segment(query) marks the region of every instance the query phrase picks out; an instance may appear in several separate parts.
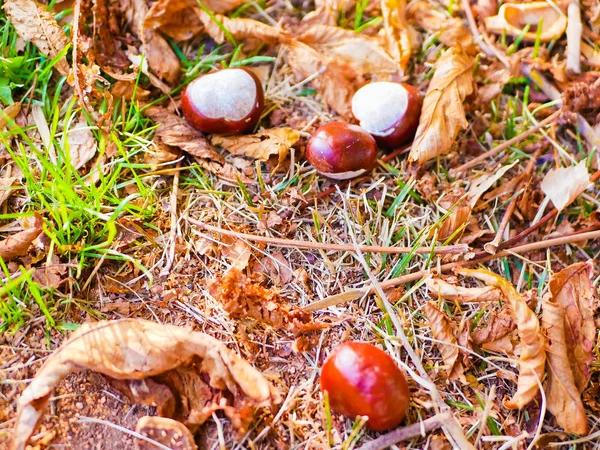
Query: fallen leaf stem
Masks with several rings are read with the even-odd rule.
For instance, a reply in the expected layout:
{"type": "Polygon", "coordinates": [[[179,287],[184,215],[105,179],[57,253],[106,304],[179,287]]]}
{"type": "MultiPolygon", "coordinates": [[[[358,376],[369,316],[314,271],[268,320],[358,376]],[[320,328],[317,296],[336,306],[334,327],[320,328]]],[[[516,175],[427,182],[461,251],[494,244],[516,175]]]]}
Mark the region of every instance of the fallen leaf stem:
{"type": "MultiPolygon", "coordinates": [[[[288,239],[271,237],[260,236],[228,230],[203,223],[190,217],[189,222],[202,229],[224,235],[256,242],[261,242],[277,246],[302,248],[335,251],[355,251],[355,246],[351,244],[331,244],[288,239]]],[[[415,250],[411,247],[370,246],[366,245],[358,246],[362,252],[401,254],[406,254],[416,250],[416,253],[427,254],[431,253],[438,254],[465,254],[468,250],[468,245],[464,244],[457,244],[453,245],[432,247],[419,247],[415,250]]]]}

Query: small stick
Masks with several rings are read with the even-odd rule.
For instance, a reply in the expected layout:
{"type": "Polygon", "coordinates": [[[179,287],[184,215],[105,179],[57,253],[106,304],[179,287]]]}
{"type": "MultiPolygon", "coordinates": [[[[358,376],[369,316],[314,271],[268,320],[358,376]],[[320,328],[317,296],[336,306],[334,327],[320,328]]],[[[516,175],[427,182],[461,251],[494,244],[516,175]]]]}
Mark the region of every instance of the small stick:
{"type": "MultiPolygon", "coordinates": [[[[355,252],[355,246],[351,244],[330,244],[270,237],[258,236],[224,229],[203,223],[192,218],[188,218],[189,222],[202,229],[224,235],[256,242],[261,242],[277,246],[327,250],[334,251],[346,251],[355,252]]],[[[415,253],[428,254],[432,252],[435,254],[463,254],[469,251],[468,245],[464,244],[455,244],[455,245],[432,247],[418,247],[415,253]]],[[[399,247],[367,246],[363,245],[358,248],[363,252],[401,254],[406,254],[415,250],[411,247],[399,247]]]]}
{"type": "Polygon", "coordinates": [[[543,127],[555,121],[559,116],[561,112],[558,110],[536,125],[530,128],[519,135],[497,146],[468,162],[456,168],[450,170],[450,172],[455,175],[465,171],[475,166],[489,158],[494,156],[507,148],[516,144],[525,139],[543,127]]]}
{"type": "Polygon", "coordinates": [[[398,442],[405,441],[420,436],[425,436],[426,433],[441,427],[450,419],[450,413],[446,412],[444,413],[438,414],[419,423],[412,424],[401,428],[396,429],[369,442],[358,448],[357,450],[382,450],[390,447],[398,442]]]}
{"type": "Polygon", "coordinates": [[[579,0],[571,0],[568,6],[568,24],[566,32],[567,38],[567,52],[566,71],[576,74],[581,74],[581,63],[580,65],[581,51],[582,26],[579,0]]]}

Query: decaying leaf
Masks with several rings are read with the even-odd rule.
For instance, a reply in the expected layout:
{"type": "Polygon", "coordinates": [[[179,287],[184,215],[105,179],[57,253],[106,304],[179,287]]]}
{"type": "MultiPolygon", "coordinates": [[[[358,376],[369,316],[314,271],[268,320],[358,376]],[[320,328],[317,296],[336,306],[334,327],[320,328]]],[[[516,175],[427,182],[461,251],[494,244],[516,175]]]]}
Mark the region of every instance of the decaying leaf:
{"type": "Polygon", "coordinates": [[[11,197],[15,190],[13,188],[21,178],[21,176],[13,176],[7,177],[0,178],[0,207],[11,197]]]}
{"type": "MultiPolygon", "coordinates": [[[[57,22],[52,13],[47,10],[47,5],[37,3],[30,0],[9,0],[4,3],[4,9],[21,38],[27,42],[32,42],[38,48],[41,53],[50,58],[56,58],[64,49],[68,44],[68,40],[63,29],[57,22]]],[[[60,73],[65,76],[69,74],[70,66],[64,56],[58,60],[55,66],[60,73]]]]}
{"type": "Polygon", "coordinates": [[[252,255],[252,252],[248,244],[243,240],[227,236],[223,236],[220,241],[225,245],[220,246],[221,255],[237,270],[243,270],[248,266],[249,260],[252,255]]]}
{"type": "MultiPolygon", "coordinates": [[[[157,442],[171,449],[184,450],[196,450],[197,448],[193,436],[187,427],[180,422],[164,417],[144,416],[138,420],[136,427],[136,432],[157,442]]],[[[139,450],[156,450],[157,446],[143,439],[136,439],[136,445],[139,450]]]]}
{"type": "Polygon", "coordinates": [[[43,218],[37,213],[32,217],[28,217],[23,222],[24,230],[16,233],[1,241],[0,242],[0,256],[4,261],[8,261],[14,258],[25,255],[27,253],[32,242],[41,234],[43,225],[43,218]]]}
{"type": "Polygon", "coordinates": [[[68,131],[67,138],[68,149],[72,166],[76,169],[79,169],[95,156],[97,148],[97,141],[89,127],[87,121],[83,115],[82,115],[72,129],[68,131]]]}
{"type": "Polygon", "coordinates": [[[298,131],[288,127],[282,127],[265,130],[252,135],[228,136],[219,136],[215,135],[211,136],[211,143],[225,149],[229,152],[235,155],[244,156],[264,161],[268,160],[270,156],[278,154],[279,164],[287,157],[290,147],[299,139],[299,135],[298,131]]]}
{"type": "Polygon", "coordinates": [[[424,312],[429,322],[433,336],[438,342],[436,343],[440,351],[442,358],[447,369],[447,375],[449,380],[465,380],[464,373],[464,368],[459,358],[459,347],[450,321],[443,312],[439,310],[434,302],[429,301],[424,304],[424,312]]]}
{"type": "Polygon", "coordinates": [[[550,292],[543,300],[543,326],[547,339],[548,369],[547,393],[548,409],[555,417],[558,424],[568,432],[579,434],[588,434],[587,420],[580,394],[586,389],[591,376],[590,367],[593,360],[593,350],[596,333],[592,307],[594,296],[594,288],[592,283],[593,265],[592,261],[572,264],[550,278],[550,292]]]}
{"type": "Polygon", "coordinates": [[[312,314],[305,310],[293,307],[276,293],[257,284],[236,269],[231,269],[222,277],[216,278],[210,282],[208,287],[210,295],[221,303],[229,315],[235,319],[249,318],[278,329],[282,329],[296,335],[310,331],[329,327],[329,325],[312,321],[312,314]]]}
{"type": "Polygon", "coordinates": [[[467,276],[472,276],[500,289],[507,300],[517,327],[518,334],[521,341],[521,354],[519,358],[519,374],[517,391],[512,399],[504,399],[503,404],[508,409],[521,409],[535,397],[539,390],[539,386],[543,378],[546,358],[544,337],[541,331],[539,321],[534,312],[529,308],[524,300],[509,281],[489,271],[481,269],[459,269],[457,273],[467,276]]]}
{"type": "Polygon", "coordinates": [[[258,371],[219,341],[211,336],[179,327],[159,324],[144,320],[124,319],[83,326],[49,357],[19,399],[17,417],[13,437],[12,450],[24,450],[40,419],[54,389],[67,374],[82,370],[92,370],[118,380],[139,380],[160,375],[191,363],[196,363],[198,371],[204,374],[210,389],[230,394],[221,396],[219,406],[233,406],[240,409],[249,406],[272,407],[279,399],[278,393],[258,371]]]}
{"type": "Polygon", "coordinates": [[[198,7],[197,0],[159,0],[151,6],[144,19],[143,26],[146,29],[159,30],[166,35],[176,40],[182,41],[190,39],[202,31],[203,27],[195,11],[198,7]]]}
{"type": "Polygon", "coordinates": [[[17,102],[12,105],[10,105],[3,109],[0,113],[0,131],[12,120],[18,115],[21,109],[21,104],[17,102]]]}
{"type": "Polygon", "coordinates": [[[485,350],[513,356],[514,352],[514,346],[511,337],[513,331],[516,327],[515,322],[507,308],[502,308],[499,312],[493,311],[489,319],[486,324],[473,330],[471,334],[474,343],[478,345],[485,350]]]}
{"type": "Polygon", "coordinates": [[[334,26],[318,25],[312,27],[296,39],[310,46],[322,54],[350,66],[360,74],[393,74],[398,72],[398,66],[396,62],[381,46],[377,39],[356,33],[353,31],[334,26]]]}
{"type": "Polygon", "coordinates": [[[583,160],[575,166],[554,169],[548,172],[542,181],[541,186],[542,190],[552,201],[554,205],[559,211],[563,209],[571,203],[583,192],[590,186],[590,178],[586,164],[586,160],[583,160]]]}
{"type": "Polygon", "coordinates": [[[459,47],[447,49],[435,65],[436,70],[424,99],[420,121],[409,157],[411,161],[425,162],[440,155],[448,154],[456,136],[460,129],[468,126],[462,101],[473,91],[473,69],[474,59],[459,47]]]}
{"type": "Polygon", "coordinates": [[[358,88],[362,84],[357,73],[351,68],[321,54],[307,45],[299,42],[295,42],[287,46],[287,62],[300,80],[310,77],[315,77],[311,82],[328,106],[342,116],[348,118],[352,116],[351,109],[351,99],[358,88]]]}
{"type": "Polygon", "coordinates": [[[265,24],[256,20],[244,18],[232,18],[217,14],[215,15],[216,21],[205,11],[197,8],[196,12],[206,31],[217,43],[222,44],[227,40],[223,28],[229,32],[234,39],[256,39],[269,44],[274,44],[283,43],[289,41],[290,37],[289,33],[283,29],[265,24]],[[216,22],[217,21],[221,23],[222,27],[216,22]]]}
{"type": "Polygon", "coordinates": [[[423,1],[418,1],[410,7],[409,13],[413,16],[416,22],[429,33],[435,34],[439,41],[449,47],[453,47],[458,44],[464,49],[473,46],[473,41],[471,35],[464,25],[461,19],[450,17],[434,8],[430,3],[423,1]]]}
{"type": "Polygon", "coordinates": [[[415,39],[416,32],[411,28],[406,19],[406,0],[381,0],[381,11],[384,26],[382,31],[387,50],[403,71],[406,69],[412,53],[413,43],[415,39]]]}
{"type": "Polygon", "coordinates": [[[426,284],[431,293],[444,299],[461,302],[485,302],[498,301],[501,297],[501,292],[498,288],[491,286],[466,288],[459,285],[453,285],[437,277],[426,278],[426,284]]]}
{"type": "Polygon", "coordinates": [[[315,10],[308,13],[302,18],[302,28],[308,28],[317,24],[334,26],[337,22],[338,16],[341,12],[346,12],[352,6],[352,2],[348,2],[344,0],[314,0],[315,10]]]}

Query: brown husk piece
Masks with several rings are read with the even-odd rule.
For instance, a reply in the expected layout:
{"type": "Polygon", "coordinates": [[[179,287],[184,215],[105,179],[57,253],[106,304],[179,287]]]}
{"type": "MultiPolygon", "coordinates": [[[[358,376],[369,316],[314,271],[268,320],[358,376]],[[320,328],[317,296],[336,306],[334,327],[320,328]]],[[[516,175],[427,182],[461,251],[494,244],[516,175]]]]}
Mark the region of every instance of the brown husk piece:
{"type": "Polygon", "coordinates": [[[279,402],[279,394],[261,373],[219,341],[211,336],[184,328],[137,319],[125,319],[84,325],[48,358],[19,399],[17,416],[13,434],[12,450],[24,450],[39,421],[54,389],[64,377],[73,372],[91,370],[118,380],[139,380],[164,374],[175,369],[188,367],[192,364],[213,392],[223,392],[218,408],[228,406],[246,415],[249,407],[272,407],[279,402]]]}
{"type": "MultiPolygon", "coordinates": [[[[172,449],[177,450],[196,450],[197,448],[192,434],[182,423],[174,420],[162,417],[144,416],[138,420],[136,427],[136,432],[172,449]]],[[[143,439],[136,439],[136,445],[139,450],[156,450],[157,446],[143,439]]]]}

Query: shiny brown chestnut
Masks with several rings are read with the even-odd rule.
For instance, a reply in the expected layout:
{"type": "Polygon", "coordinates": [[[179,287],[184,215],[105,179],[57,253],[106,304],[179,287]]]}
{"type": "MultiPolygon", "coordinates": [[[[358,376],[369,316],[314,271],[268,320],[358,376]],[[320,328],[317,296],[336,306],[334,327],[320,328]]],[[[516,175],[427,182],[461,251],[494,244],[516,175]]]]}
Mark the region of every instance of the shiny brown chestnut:
{"type": "Polygon", "coordinates": [[[385,148],[396,148],[410,141],[414,136],[419,123],[422,104],[422,99],[418,90],[409,84],[390,82],[374,82],[364,86],[355,93],[352,100],[352,111],[354,116],[359,122],[361,126],[374,136],[380,147],[385,148]]]}
{"type": "Polygon", "coordinates": [[[377,152],[377,145],[375,139],[365,130],[359,126],[337,121],[325,124],[318,128],[309,141],[306,152],[306,157],[309,162],[320,173],[328,177],[336,179],[346,179],[355,177],[375,167],[377,152]]]}
{"type": "Polygon", "coordinates": [[[257,123],[264,108],[264,94],[262,86],[259,80],[253,72],[245,68],[229,68],[202,76],[191,82],[185,89],[182,96],[182,107],[184,116],[193,127],[205,133],[218,134],[237,134],[246,132],[254,128],[257,123]]]}
{"type": "Polygon", "coordinates": [[[341,344],[333,350],[321,368],[321,391],[327,391],[331,409],[353,420],[358,416],[368,416],[366,427],[377,432],[396,427],[404,418],[409,405],[410,393],[404,376],[392,358],[382,350],[370,344],[362,342],[350,341],[341,344]]]}

